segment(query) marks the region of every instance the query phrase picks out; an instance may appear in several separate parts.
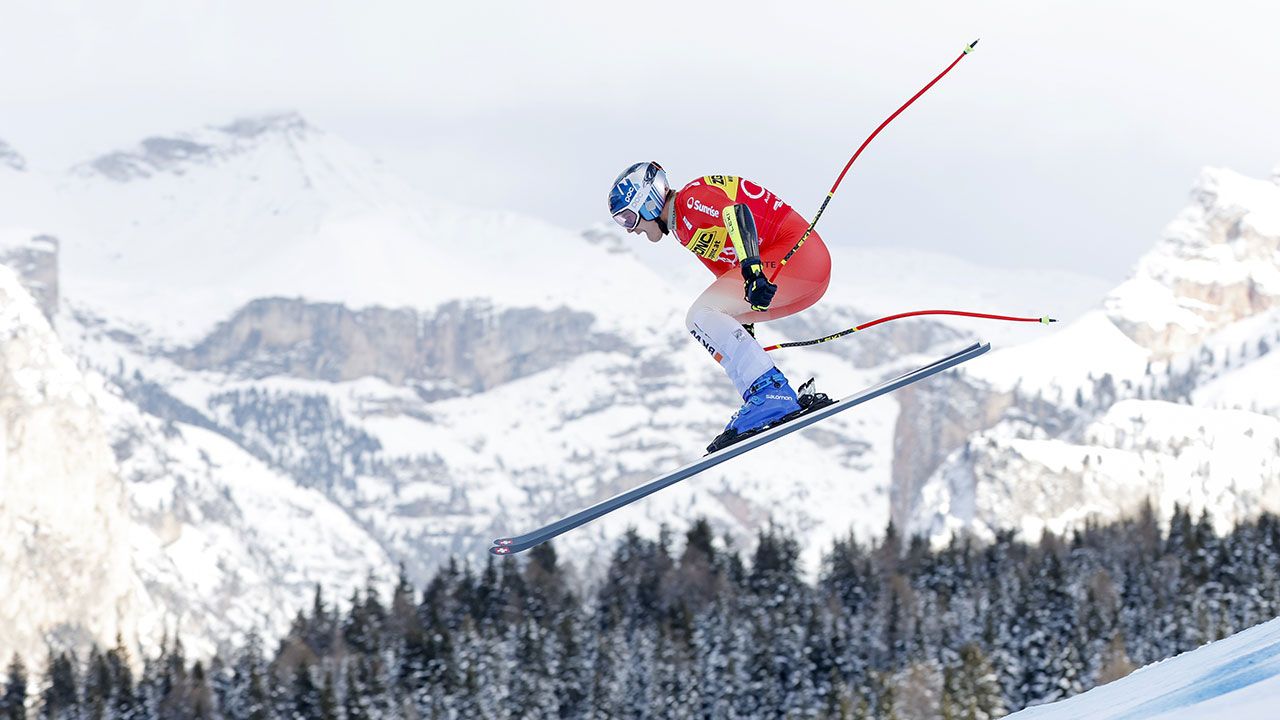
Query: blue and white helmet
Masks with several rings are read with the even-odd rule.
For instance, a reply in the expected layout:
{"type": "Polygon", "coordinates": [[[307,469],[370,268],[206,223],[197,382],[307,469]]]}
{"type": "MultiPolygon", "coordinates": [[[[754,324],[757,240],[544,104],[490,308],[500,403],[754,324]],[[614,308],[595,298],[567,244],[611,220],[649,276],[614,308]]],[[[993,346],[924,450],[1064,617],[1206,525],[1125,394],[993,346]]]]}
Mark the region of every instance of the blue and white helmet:
{"type": "Polygon", "coordinates": [[[610,212],[615,221],[625,229],[635,228],[641,219],[653,220],[658,218],[665,202],[669,187],[665,173],[659,164],[655,162],[633,164],[621,173],[614,182],[609,197],[610,212]]]}

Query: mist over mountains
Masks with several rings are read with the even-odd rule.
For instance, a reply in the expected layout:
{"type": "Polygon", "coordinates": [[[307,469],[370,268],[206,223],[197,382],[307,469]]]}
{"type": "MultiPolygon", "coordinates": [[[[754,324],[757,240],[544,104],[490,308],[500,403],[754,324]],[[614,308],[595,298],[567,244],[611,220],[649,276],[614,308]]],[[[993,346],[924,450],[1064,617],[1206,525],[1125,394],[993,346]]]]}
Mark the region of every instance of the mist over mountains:
{"type": "MultiPolygon", "coordinates": [[[[57,178],[30,172],[18,150],[0,144],[0,260],[13,274],[0,277],[6,439],[0,521],[11,607],[47,607],[34,626],[0,633],[0,654],[40,655],[47,642],[113,644],[119,631],[149,647],[176,633],[198,654],[255,629],[279,635],[319,585],[343,598],[373,578],[390,583],[401,565],[420,582],[452,553],[478,563],[490,540],[575,510],[698,455],[736,407],[731,386],[684,330],[683,312],[711,277],[669,241],[651,247],[599,225],[580,233],[493,209],[453,207],[419,195],[361,151],[290,113],[153,139],[85,161],[57,178]],[[84,562],[107,568],[109,592],[55,595],[84,562]]],[[[966,369],[873,403],[669,490],[558,541],[562,555],[589,576],[599,552],[631,526],[650,536],[706,516],[718,535],[744,547],[767,522],[796,533],[807,568],[839,537],[873,538],[888,522],[942,539],[953,531],[1064,530],[1091,517],[1119,517],[1149,498],[1166,516],[1177,502],[1228,523],[1280,507],[1280,393],[1274,386],[1280,336],[1280,184],[1207,169],[1193,186],[1190,204],[1118,288],[1067,273],[994,271],[923,253],[858,248],[855,240],[830,239],[836,280],[826,299],[801,317],[760,327],[762,337],[804,340],[889,312],[937,306],[996,312],[1029,307],[1069,320],[1056,327],[1011,328],[971,322],[903,321],[776,360],[792,377],[816,376],[823,391],[842,396],[982,337],[999,348],[966,369]]]]}

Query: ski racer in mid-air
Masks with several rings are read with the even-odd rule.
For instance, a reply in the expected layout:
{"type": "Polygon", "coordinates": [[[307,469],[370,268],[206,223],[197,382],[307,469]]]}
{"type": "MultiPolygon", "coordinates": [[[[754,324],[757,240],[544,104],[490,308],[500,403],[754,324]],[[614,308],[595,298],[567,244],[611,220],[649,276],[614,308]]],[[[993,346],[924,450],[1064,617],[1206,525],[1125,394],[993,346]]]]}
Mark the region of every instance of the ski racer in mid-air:
{"type": "Polygon", "coordinates": [[[711,444],[713,448],[727,444],[739,435],[761,429],[802,409],[798,398],[788,381],[754,337],[754,324],[792,315],[813,305],[824,295],[830,280],[830,254],[817,233],[811,233],[800,250],[782,268],[772,283],[767,277],[809,228],[809,222],[769,190],[742,177],[714,175],[694,179],[677,192],[670,188],[665,172],[656,162],[632,164],[617,177],[608,196],[612,218],[629,233],[642,234],[654,243],[673,231],[680,244],[695,254],[717,277],[690,307],[686,319],[687,328],[724,369],[744,401],[721,435],[711,444]]]}

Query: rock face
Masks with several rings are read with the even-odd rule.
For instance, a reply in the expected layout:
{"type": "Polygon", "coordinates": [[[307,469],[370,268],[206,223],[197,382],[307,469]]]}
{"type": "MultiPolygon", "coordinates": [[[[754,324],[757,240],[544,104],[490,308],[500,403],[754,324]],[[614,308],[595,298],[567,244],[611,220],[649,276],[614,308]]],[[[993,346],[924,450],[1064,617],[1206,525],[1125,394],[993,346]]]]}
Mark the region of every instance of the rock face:
{"type": "Polygon", "coordinates": [[[21,172],[26,170],[26,166],[25,159],[20,155],[9,145],[0,139],[0,165],[21,172]]]}
{"type": "Polygon", "coordinates": [[[18,230],[0,230],[0,263],[16,272],[22,285],[33,295],[45,317],[51,321],[58,310],[58,242],[53,236],[18,230]]]}
{"type": "Polygon", "coordinates": [[[35,668],[49,650],[95,642],[105,647],[114,645],[118,633],[131,643],[136,633],[138,600],[134,591],[129,517],[123,484],[114,472],[114,459],[90,393],[75,363],[66,355],[42,312],[11,269],[0,266],[0,589],[0,657],[18,652],[35,668]]]}
{"type": "Polygon", "coordinates": [[[1192,201],[1167,228],[1166,238],[1140,261],[1132,278],[1112,292],[1105,303],[1109,318],[1138,344],[1151,350],[1154,361],[1188,351],[1214,332],[1234,322],[1280,305],[1280,186],[1247,178],[1227,170],[1204,170],[1192,190],[1192,201]]]}
{"type": "Polygon", "coordinates": [[[990,428],[998,422],[1012,403],[1013,394],[992,391],[988,386],[956,374],[945,374],[931,382],[908,386],[896,394],[902,408],[894,431],[892,503],[893,521],[898,528],[909,524],[912,509],[919,504],[921,488],[952,452],[962,447],[973,433],[990,428]]]}
{"type": "Polygon", "coordinates": [[[616,336],[593,331],[594,317],[588,313],[570,310],[507,309],[496,312],[484,305],[450,302],[433,313],[378,307],[355,311],[338,304],[275,298],[253,301],[195,347],[174,354],[174,359],[189,370],[223,370],[240,376],[260,378],[276,374],[338,383],[372,375],[397,386],[417,381],[430,387],[424,391],[435,397],[482,391],[511,380],[538,372],[594,350],[625,350],[624,342],[616,336]]]}
{"type": "Polygon", "coordinates": [[[1280,319],[1280,185],[1222,170],[1205,170],[1196,182],[1190,203],[1169,226],[1165,239],[1140,260],[1132,277],[1107,296],[1102,311],[1090,313],[1055,337],[993,354],[988,364],[972,370],[981,377],[959,378],[901,394],[906,409],[936,391],[945,394],[934,406],[903,415],[924,418],[934,426],[897,434],[906,444],[895,457],[895,512],[906,516],[908,529],[944,541],[956,530],[987,537],[1004,528],[1020,529],[1033,539],[1045,529],[1060,533],[1088,520],[1111,520],[1137,511],[1146,501],[1166,517],[1177,503],[1229,525],[1264,511],[1280,512],[1280,392],[1274,380],[1280,375],[1280,319]],[[1001,387],[999,377],[1020,379],[1001,387]]]}
{"type": "Polygon", "coordinates": [[[223,136],[222,141],[216,144],[202,142],[190,137],[152,137],[144,139],[135,150],[119,151],[100,156],[78,169],[81,174],[98,174],[118,182],[126,182],[149,178],[158,173],[183,174],[189,165],[218,161],[239,152],[238,142],[250,140],[266,132],[275,132],[292,136],[305,136],[311,129],[299,114],[290,113],[278,115],[238,120],[232,124],[212,129],[223,136]]]}

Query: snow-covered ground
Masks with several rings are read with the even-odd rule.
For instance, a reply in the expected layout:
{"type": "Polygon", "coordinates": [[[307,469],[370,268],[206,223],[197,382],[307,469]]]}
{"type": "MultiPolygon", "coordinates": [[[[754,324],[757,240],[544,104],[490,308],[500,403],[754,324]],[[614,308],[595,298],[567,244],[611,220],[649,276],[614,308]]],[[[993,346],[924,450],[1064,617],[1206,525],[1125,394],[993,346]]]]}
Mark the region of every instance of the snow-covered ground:
{"type": "Polygon", "coordinates": [[[1009,716],[1013,720],[1203,720],[1208,718],[1238,720],[1275,720],[1280,714],[1280,617],[1227,638],[1143,668],[1119,680],[1059,702],[1027,709],[1009,716]]]}

